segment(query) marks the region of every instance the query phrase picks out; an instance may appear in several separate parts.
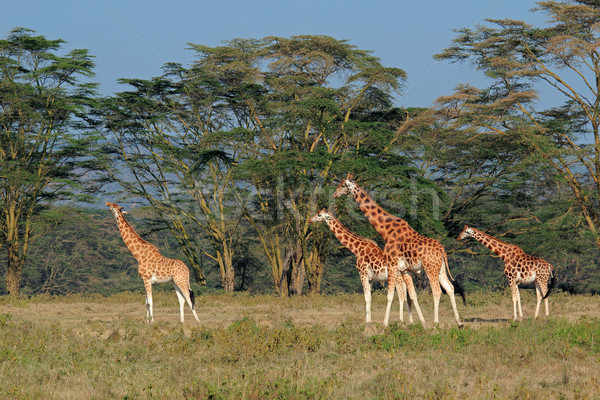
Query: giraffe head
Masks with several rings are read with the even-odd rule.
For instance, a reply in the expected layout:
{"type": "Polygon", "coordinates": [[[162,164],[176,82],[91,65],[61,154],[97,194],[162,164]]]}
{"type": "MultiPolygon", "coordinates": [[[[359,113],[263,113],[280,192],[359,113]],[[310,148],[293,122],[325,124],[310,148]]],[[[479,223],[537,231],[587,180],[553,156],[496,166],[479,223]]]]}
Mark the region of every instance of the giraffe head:
{"type": "Polygon", "coordinates": [[[356,188],[356,183],[355,183],[353,175],[350,173],[348,173],[347,177],[340,182],[333,195],[333,198],[335,198],[352,193],[353,193],[356,188]]]}
{"type": "Polygon", "coordinates": [[[123,207],[113,203],[111,203],[107,201],[108,202],[105,202],[106,205],[111,211],[116,218],[118,218],[120,214],[125,214],[128,212],[124,211],[123,212],[123,207]]]}
{"type": "Polygon", "coordinates": [[[468,237],[472,237],[474,233],[473,229],[469,227],[466,224],[463,230],[460,235],[459,234],[458,240],[461,240],[468,237]]]}
{"type": "Polygon", "coordinates": [[[322,221],[327,221],[331,219],[332,217],[330,213],[324,208],[323,209],[316,214],[316,215],[309,219],[309,223],[313,224],[314,223],[322,221]]]}

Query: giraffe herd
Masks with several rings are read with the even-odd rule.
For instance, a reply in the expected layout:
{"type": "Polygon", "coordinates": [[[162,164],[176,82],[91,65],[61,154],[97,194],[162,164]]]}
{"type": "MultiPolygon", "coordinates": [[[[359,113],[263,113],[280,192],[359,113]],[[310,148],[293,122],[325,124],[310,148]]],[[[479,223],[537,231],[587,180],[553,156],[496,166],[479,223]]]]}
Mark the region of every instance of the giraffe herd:
{"type": "MultiPolygon", "coordinates": [[[[411,274],[424,271],[428,279],[434,300],[434,325],[439,324],[439,303],[443,289],[448,294],[458,327],[464,326],[458,312],[454,293],[458,293],[466,304],[464,289],[451,276],[445,248],[437,240],[418,234],[406,221],[387,212],[374,201],[355,181],[352,174],[348,174],[340,183],[333,194],[333,198],[351,194],[360,210],[386,243],[382,251],[374,241],[355,234],[348,229],[332,214],[324,208],[309,220],[310,224],[324,221],[340,242],[356,256],[356,266],[363,288],[366,307],[365,323],[371,323],[371,280],[387,282],[387,304],[383,324],[387,327],[395,290],[400,304],[400,321],[404,322],[403,305],[406,300],[408,311],[408,321],[412,323],[412,307],[416,310],[420,323],[425,327],[425,321],[419,305],[411,274]]],[[[141,238],[124,218],[122,207],[106,201],[106,204],[114,215],[123,240],[138,262],[138,272],[144,283],[146,294],[147,316],[149,322],[153,322],[152,297],[152,284],[172,281],[180,303],[180,321],[184,323],[184,303],[188,304],[197,322],[200,322],[195,310],[194,295],[189,285],[189,270],[182,261],[164,257],[155,246],[141,238]]],[[[523,317],[518,285],[522,283],[534,283],[537,297],[537,303],[534,319],[538,317],[541,301],[545,300],[545,315],[549,315],[548,296],[556,280],[552,265],[540,258],[529,255],[517,246],[499,240],[477,229],[466,226],[457,240],[472,237],[501,257],[505,263],[504,272],[508,279],[513,301],[513,320],[523,317]]]]}

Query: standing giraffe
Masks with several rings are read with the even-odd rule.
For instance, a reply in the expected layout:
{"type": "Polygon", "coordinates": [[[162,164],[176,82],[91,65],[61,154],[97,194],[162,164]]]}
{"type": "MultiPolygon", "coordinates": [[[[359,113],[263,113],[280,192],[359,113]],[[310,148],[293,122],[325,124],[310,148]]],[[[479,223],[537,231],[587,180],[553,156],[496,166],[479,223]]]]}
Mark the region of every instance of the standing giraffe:
{"type": "MultiPolygon", "coordinates": [[[[325,221],[330,229],[342,244],[352,252],[356,257],[356,267],[359,273],[363,288],[366,305],[366,323],[371,323],[371,280],[382,282],[387,281],[389,287],[396,287],[400,306],[400,321],[404,322],[403,308],[403,304],[406,299],[406,285],[412,286],[412,279],[409,274],[407,284],[399,278],[401,277],[394,274],[389,274],[385,259],[383,252],[375,242],[369,239],[356,235],[349,230],[336,218],[325,209],[324,209],[308,220],[311,224],[321,221],[325,221]]],[[[413,322],[410,306],[410,301],[407,301],[408,313],[409,322],[413,322]]]]}
{"type": "Polygon", "coordinates": [[[546,317],[549,315],[548,296],[556,281],[556,279],[552,272],[553,268],[551,264],[540,258],[527,254],[520,247],[502,241],[477,229],[465,225],[464,229],[457,239],[461,240],[468,237],[472,237],[487,247],[493,252],[502,258],[505,264],[504,273],[508,279],[511,291],[513,304],[513,320],[517,320],[517,306],[518,308],[519,318],[523,318],[520,295],[518,285],[522,283],[530,283],[534,282],[537,296],[537,304],[534,318],[538,317],[541,301],[544,298],[545,304],[546,317]],[[551,276],[550,284],[548,286],[548,280],[551,276]]]}
{"type": "MultiPolygon", "coordinates": [[[[454,313],[455,319],[459,327],[464,326],[459,316],[454,295],[454,289],[463,297],[464,304],[466,302],[463,288],[453,279],[450,273],[445,249],[437,240],[423,236],[413,230],[405,220],[390,214],[379,206],[354,180],[350,173],[341,181],[333,195],[333,199],[343,195],[352,194],[360,209],[385,242],[384,254],[391,273],[399,272],[405,277],[409,271],[416,272],[424,270],[428,278],[434,299],[434,323],[438,326],[439,303],[442,292],[440,285],[444,288],[450,299],[454,313]],[[446,270],[450,276],[450,280],[446,274],[446,270]]],[[[418,314],[421,324],[426,325],[418,303],[414,287],[408,287],[410,297],[418,314]]],[[[394,287],[388,289],[388,305],[384,324],[387,325],[394,287]]]]}
{"type": "Polygon", "coordinates": [[[188,303],[197,322],[200,322],[195,309],[195,301],[194,294],[189,285],[189,271],[185,263],[180,260],[172,259],[162,256],[156,246],[142,239],[125,219],[123,215],[125,212],[122,207],[114,203],[106,202],[105,204],[111,211],[116,218],[121,235],[126,245],[138,262],[138,272],[143,281],[146,293],[147,318],[151,323],[153,319],[152,284],[155,283],[173,282],[178,298],[180,306],[180,319],[183,324],[184,320],[184,302],[188,303]]]}

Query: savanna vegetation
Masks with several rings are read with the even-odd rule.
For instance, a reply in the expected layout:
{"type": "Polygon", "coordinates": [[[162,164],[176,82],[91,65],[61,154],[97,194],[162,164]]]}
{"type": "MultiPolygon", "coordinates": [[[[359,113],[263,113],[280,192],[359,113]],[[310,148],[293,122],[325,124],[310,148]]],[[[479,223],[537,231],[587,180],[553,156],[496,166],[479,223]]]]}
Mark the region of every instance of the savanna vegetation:
{"type": "MultiPolygon", "coordinates": [[[[598,296],[557,294],[551,298],[552,317],[513,323],[505,318],[510,315],[510,295],[505,291],[473,294],[467,308],[460,309],[468,325],[462,329],[456,328],[446,299],[442,303],[441,329],[422,328],[419,324],[404,326],[393,322],[387,330],[379,324],[364,325],[364,302],[361,294],[316,295],[281,298],[272,295],[228,294],[205,294],[199,298],[198,312],[203,325],[197,327],[188,310],[186,324],[178,324],[178,305],[174,293],[160,293],[155,296],[155,324],[143,322],[144,305],[140,294],[123,292],[109,297],[86,295],[38,296],[28,299],[5,296],[0,299],[0,397],[6,398],[81,399],[85,398],[244,399],[375,399],[533,398],[593,399],[600,392],[600,382],[597,372],[600,367],[600,315],[598,311],[598,296]]],[[[376,291],[374,297],[374,319],[382,320],[386,301],[384,292],[376,291]]],[[[532,315],[534,299],[533,291],[524,291],[523,298],[526,316],[532,315]]],[[[431,320],[431,296],[421,296],[426,319],[431,320]]]]}
{"type": "MultiPolygon", "coordinates": [[[[442,93],[432,108],[396,108],[393,103],[408,78],[399,66],[386,66],[370,52],[341,39],[312,35],[228,40],[216,48],[191,43],[192,64],[166,63],[162,75],[150,79],[122,78],[122,92],[102,97],[93,82],[94,58],[84,49],[62,52],[63,39],[50,39],[24,28],[16,28],[0,41],[0,276],[0,398],[486,398],[595,398],[600,391],[599,371],[600,215],[600,4],[597,0],[541,1],[536,12],[547,15],[549,22],[541,27],[510,19],[490,20],[472,29],[461,29],[436,58],[468,63],[487,78],[488,87],[459,84],[453,94],[442,93]],[[447,300],[442,300],[439,329],[397,323],[397,310],[389,328],[382,327],[384,294],[375,286],[372,324],[364,325],[364,302],[352,255],[341,247],[326,226],[310,226],[307,219],[326,206],[352,231],[384,244],[349,197],[332,200],[332,190],[348,172],[389,212],[403,218],[419,233],[439,240],[448,250],[451,274],[467,289],[467,305],[458,307],[466,328],[455,329],[447,300]],[[153,326],[144,322],[143,290],[134,259],[123,243],[105,199],[124,205],[131,225],[166,256],[183,259],[190,268],[201,326],[189,321],[179,326],[176,298],[171,285],[155,285],[153,326]],[[465,223],[474,226],[552,263],[559,283],[550,300],[550,317],[532,321],[534,291],[522,290],[525,321],[509,322],[512,306],[500,260],[474,241],[459,242],[455,239],[465,223]]],[[[426,278],[416,277],[421,307],[430,323],[432,306],[426,278]]]]}

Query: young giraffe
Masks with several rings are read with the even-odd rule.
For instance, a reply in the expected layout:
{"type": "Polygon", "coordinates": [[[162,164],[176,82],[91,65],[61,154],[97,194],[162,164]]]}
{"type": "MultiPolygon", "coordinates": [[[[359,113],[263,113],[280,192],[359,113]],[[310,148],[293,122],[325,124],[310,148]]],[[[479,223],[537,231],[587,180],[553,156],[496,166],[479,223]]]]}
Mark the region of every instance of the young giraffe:
{"type": "MultiPolygon", "coordinates": [[[[453,279],[450,273],[445,249],[438,241],[421,235],[412,229],[406,221],[390,214],[380,207],[354,180],[352,174],[348,174],[346,178],[340,183],[334,193],[333,199],[343,195],[352,194],[360,209],[386,243],[384,250],[384,254],[391,273],[399,272],[405,277],[409,271],[416,272],[424,270],[428,278],[434,299],[434,323],[438,326],[439,303],[442,292],[440,286],[442,286],[450,298],[456,322],[459,327],[464,326],[459,316],[454,295],[455,289],[462,296],[464,304],[466,302],[463,288],[453,279]],[[446,270],[450,275],[450,281],[446,274],[446,270]]],[[[414,288],[408,287],[410,297],[419,316],[421,323],[426,325],[420,309],[414,288]]],[[[388,289],[388,311],[393,299],[393,288],[388,289]]],[[[387,324],[387,312],[385,324],[387,324]]]]}
{"type": "Polygon", "coordinates": [[[189,271],[186,265],[180,260],[172,259],[162,256],[156,246],[142,239],[125,219],[123,215],[122,207],[114,203],[106,202],[106,204],[116,218],[121,235],[126,245],[138,262],[138,272],[144,283],[146,294],[147,317],[150,323],[153,319],[152,284],[172,281],[174,285],[178,298],[180,306],[180,319],[183,324],[184,321],[184,302],[188,303],[197,322],[200,322],[195,309],[195,298],[189,284],[189,271]]]}
{"type": "Polygon", "coordinates": [[[513,320],[517,320],[517,306],[518,308],[519,318],[523,318],[520,295],[518,285],[522,283],[535,283],[537,302],[534,319],[538,317],[541,301],[544,298],[545,304],[546,317],[549,315],[548,301],[548,296],[555,283],[556,279],[552,272],[553,268],[551,264],[540,258],[525,253],[522,249],[515,245],[504,242],[477,229],[465,225],[464,229],[457,239],[461,240],[468,237],[472,237],[487,247],[493,252],[501,257],[505,263],[504,272],[508,279],[511,291],[513,304],[513,320]],[[550,284],[548,286],[548,280],[551,276],[550,284]]]}
{"type": "MultiPolygon", "coordinates": [[[[375,242],[369,239],[356,235],[342,225],[340,221],[325,209],[324,209],[308,220],[311,224],[321,221],[325,221],[330,229],[342,244],[352,252],[356,257],[356,267],[359,273],[363,288],[366,305],[366,323],[371,323],[371,280],[382,282],[387,281],[389,287],[396,287],[400,306],[400,321],[404,322],[403,308],[403,304],[406,299],[406,285],[412,286],[413,282],[411,276],[407,275],[408,279],[407,283],[401,280],[399,276],[388,274],[388,269],[385,263],[385,258],[383,252],[375,242]]],[[[410,301],[407,301],[408,313],[409,322],[413,322],[410,306],[410,301]]]]}

